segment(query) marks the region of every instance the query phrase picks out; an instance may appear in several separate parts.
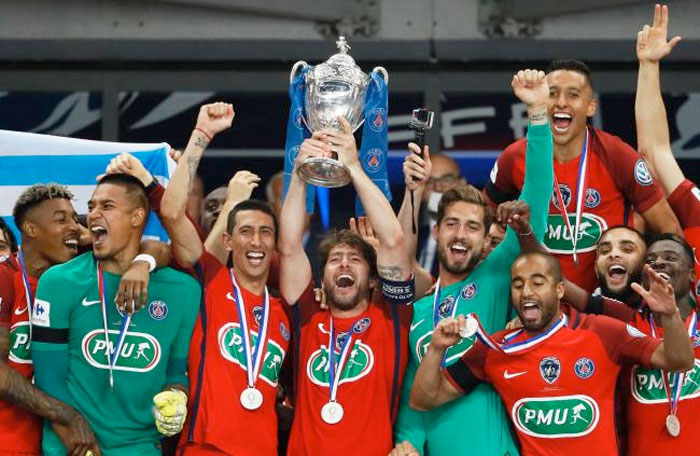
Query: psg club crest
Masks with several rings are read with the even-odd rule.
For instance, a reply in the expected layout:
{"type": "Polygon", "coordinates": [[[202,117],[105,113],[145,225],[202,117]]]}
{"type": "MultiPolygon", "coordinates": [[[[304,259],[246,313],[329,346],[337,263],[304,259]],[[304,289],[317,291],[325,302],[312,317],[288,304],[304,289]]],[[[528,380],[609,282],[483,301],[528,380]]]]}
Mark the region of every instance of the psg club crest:
{"type": "Polygon", "coordinates": [[[472,282],[466,285],[465,285],[461,293],[461,298],[465,300],[470,300],[475,297],[478,291],[478,288],[476,283],[472,282]]]}
{"type": "Polygon", "coordinates": [[[584,357],[578,359],[575,364],[574,367],[575,374],[582,379],[586,379],[590,378],[593,374],[595,370],[595,366],[592,360],[588,358],[584,357]]]}
{"type": "Polygon", "coordinates": [[[381,149],[376,148],[374,149],[370,149],[366,154],[365,159],[364,157],[366,167],[364,168],[369,172],[374,173],[379,171],[382,167],[383,153],[381,149]]]}
{"type": "Polygon", "coordinates": [[[370,325],[371,321],[371,319],[367,317],[365,317],[355,323],[352,328],[353,333],[358,334],[360,334],[367,330],[370,325]]]}
{"type": "Polygon", "coordinates": [[[585,207],[592,209],[596,207],[600,204],[601,200],[600,193],[596,189],[592,188],[587,188],[585,198],[585,207]]]}
{"type": "Polygon", "coordinates": [[[167,317],[168,310],[166,302],[161,301],[152,301],[149,305],[148,310],[149,314],[153,319],[158,321],[162,320],[167,317]]]}
{"type": "Polygon", "coordinates": [[[294,166],[295,162],[300,150],[300,146],[298,145],[292,148],[288,154],[288,158],[292,166],[294,166]]]}
{"type": "MultiPolygon", "coordinates": [[[[565,207],[568,207],[572,197],[572,193],[570,187],[566,184],[559,184],[558,188],[560,193],[565,207]]],[[[554,205],[557,209],[561,209],[558,198],[556,192],[553,192],[552,201],[554,205]]]]}
{"type": "Polygon", "coordinates": [[[560,375],[561,370],[560,361],[555,357],[547,357],[542,359],[539,366],[539,370],[542,377],[548,384],[552,384],[557,381],[560,375]]]}
{"type": "Polygon", "coordinates": [[[444,298],[438,307],[438,314],[441,319],[443,319],[450,315],[451,315],[453,306],[455,301],[454,296],[451,295],[444,298]]]}
{"type": "Polygon", "coordinates": [[[259,327],[261,321],[262,315],[262,310],[263,310],[261,306],[255,306],[253,309],[253,315],[255,320],[259,327]]]}
{"type": "Polygon", "coordinates": [[[303,123],[303,116],[301,107],[300,107],[295,110],[295,111],[293,115],[293,122],[295,127],[299,129],[300,129],[304,128],[303,123]]]}
{"type": "Polygon", "coordinates": [[[369,118],[367,119],[368,125],[372,131],[379,132],[386,127],[386,113],[384,109],[380,107],[378,107],[371,111],[369,118]]]}

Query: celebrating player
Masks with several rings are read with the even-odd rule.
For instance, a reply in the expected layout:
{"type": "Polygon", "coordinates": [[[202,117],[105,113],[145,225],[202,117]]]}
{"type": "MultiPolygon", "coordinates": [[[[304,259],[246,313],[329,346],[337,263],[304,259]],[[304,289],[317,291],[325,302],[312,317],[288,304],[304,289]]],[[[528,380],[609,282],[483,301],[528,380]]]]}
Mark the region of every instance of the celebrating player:
{"type": "Polygon", "coordinates": [[[329,233],[319,245],[324,288],[331,311],[320,310],[314,300],[312,271],[302,243],[305,215],[306,185],[294,172],[282,210],[280,233],[281,290],[286,302],[294,303],[297,362],[295,415],[288,449],[289,455],[356,454],[359,445],[363,454],[388,454],[392,447],[392,420],[407,356],[407,337],[411,308],[396,303],[412,301],[411,265],[404,246],[401,228],[388,201],[365,174],[359,162],[354,138],[348,122],[341,118],[342,132],[327,131],[317,132],[302,143],[296,164],[310,156],[329,156],[333,151],[350,171],[353,183],[379,241],[377,252],[358,235],[346,230],[329,233]],[[374,291],[380,286],[389,303],[374,291]]]}
{"type": "Polygon", "coordinates": [[[621,366],[634,364],[677,372],[684,372],[693,366],[693,356],[689,339],[674,298],[673,287],[660,275],[647,266],[648,290],[637,284],[632,285],[653,312],[657,313],[664,332],[663,341],[650,337],[622,322],[602,316],[584,315],[558,303],[565,291],[560,266],[556,258],[541,252],[522,254],[511,267],[511,291],[513,304],[524,326],[521,330],[499,332],[490,336],[480,328],[477,318],[470,316],[468,325],[464,315],[439,322],[417,373],[411,397],[411,405],[419,409],[430,409],[444,404],[477,387],[481,381],[489,381],[498,392],[509,411],[522,445],[522,453],[528,455],[559,454],[582,454],[593,449],[599,454],[617,454],[613,407],[615,384],[621,366]],[[463,336],[473,336],[476,331],[479,341],[456,362],[441,373],[440,365],[446,349],[462,340],[463,336]]]}
{"type": "MultiPolygon", "coordinates": [[[[548,113],[554,140],[554,164],[555,182],[544,241],[545,246],[561,261],[565,277],[591,293],[595,287],[595,276],[593,268],[595,246],[602,232],[609,227],[623,224],[632,226],[630,203],[643,218],[651,232],[680,232],[680,227],[661,190],[653,181],[645,162],[632,148],[617,137],[587,125],[587,119],[595,115],[598,101],[594,98],[590,72],[585,63],[575,60],[559,60],[551,63],[547,71],[547,80],[549,87],[548,113]]],[[[496,162],[485,190],[488,197],[496,203],[516,198],[522,188],[524,179],[526,139],[521,139],[506,148],[496,162]]]]}
{"type": "MultiPolygon", "coordinates": [[[[145,294],[141,289],[135,296],[146,304],[146,309],[134,314],[119,311],[130,291],[116,293],[120,277],[134,261],[138,261],[139,244],[148,213],[148,204],[142,183],[130,176],[115,174],[102,177],[89,202],[88,226],[93,236],[93,251],[50,269],[43,274],[39,282],[31,321],[33,330],[32,351],[37,386],[52,396],[73,406],[85,417],[95,433],[100,447],[105,454],[130,454],[159,455],[159,432],[168,435],[178,432],[184,422],[187,385],[186,358],[200,292],[196,282],[187,276],[168,268],[159,269],[152,274],[145,294]],[[155,404],[155,421],[152,409],[155,404]]],[[[44,427],[43,454],[64,454],[64,449],[53,431],[44,427]]],[[[133,299],[127,299],[127,309],[134,310],[133,299]]]]}
{"type": "MultiPolygon", "coordinates": [[[[489,208],[481,192],[470,186],[460,186],[444,193],[439,205],[437,223],[432,233],[437,242],[440,275],[435,292],[415,303],[410,335],[411,356],[407,370],[395,432],[397,442],[409,441],[414,447],[432,454],[516,454],[517,450],[510,435],[507,418],[497,394],[486,384],[479,387],[474,393],[438,410],[422,413],[411,409],[408,404],[415,371],[425,354],[435,327],[440,320],[458,314],[476,312],[491,332],[504,328],[508,310],[508,268],[520,252],[519,241],[535,232],[535,244],[542,239],[552,184],[552,167],[541,165],[550,163],[552,155],[552,141],[546,113],[548,89],[544,74],[535,70],[526,70],[515,74],[512,84],[515,95],[528,105],[529,118],[526,183],[521,201],[503,203],[498,209],[499,222],[511,226],[505,240],[480,262],[491,217],[489,208]],[[457,441],[451,438],[458,429],[466,437],[457,441]],[[532,204],[532,226],[530,226],[530,209],[527,203],[532,204]]],[[[473,340],[465,339],[449,349],[444,361],[447,366],[454,364],[464,352],[470,349],[473,340]]]]}

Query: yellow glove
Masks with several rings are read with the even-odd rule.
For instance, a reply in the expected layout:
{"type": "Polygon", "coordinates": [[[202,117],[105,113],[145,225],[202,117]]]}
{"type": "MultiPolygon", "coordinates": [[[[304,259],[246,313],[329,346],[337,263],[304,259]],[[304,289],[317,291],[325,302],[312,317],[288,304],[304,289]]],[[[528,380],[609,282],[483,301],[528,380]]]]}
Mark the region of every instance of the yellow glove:
{"type": "Polygon", "coordinates": [[[158,432],[169,437],[179,433],[182,429],[185,422],[187,411],[187,396],[183,391],[175,389],[159,392],[153,399],[154,404],[153,411],[155,422],[158,432]]]}

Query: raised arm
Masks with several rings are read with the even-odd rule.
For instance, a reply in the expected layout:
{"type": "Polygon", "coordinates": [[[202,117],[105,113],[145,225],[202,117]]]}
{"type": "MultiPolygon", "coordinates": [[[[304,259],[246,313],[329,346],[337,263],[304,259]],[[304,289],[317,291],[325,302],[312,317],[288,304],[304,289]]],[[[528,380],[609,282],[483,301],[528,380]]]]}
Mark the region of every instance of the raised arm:
{"type": "Polygon", "coordinates": [[[321,133],[325,135],[325,141],[330,145],[330,149],[338,154],[338,159],[350,169],[353,185],[365,209],[379,241],[379,247],[377,251],[377,269],[380,276],[385,279],[397,281],[409,279],[411,272],[411,265],[407,256],[402,228],[397,219],[389,202],[379,189],[364,172],[358,158],[357,149],[350,125],[345,119],[341,118],[342,132],[327,130],[321,133]]]}
{"type": "Polygon", "coordinates": [[[202,242],[194,226],[185,215],[188,197],[192,187],[201,156],[215,135],[229,128],[234,118],[234,113],[232,105],[219,102],[202,106],[199,112],[196,125],[191,135],[186,148],[179,160],[161,202],[160,213],[161,219],[171,238],[174,255],[180,264],[186,267],[194,264],[201,256],[203,248],[202,242]]]}
{"type": "Polygon", "coordinates": [[[660,88],[660,75],[659,64],[660,60],[669,54],[682,37],[676,36],[667,42],[668,30],[668,6],[655,5],[654,23],[650,28],[647,24],[638,32],[636,50],[639,63],[639,69],[635,107],[635,113],[638,142],[638,149],[647,163],[654,177],[660,180],[661,185],[667,195],[671,194],[676,187],[684,180],[684,176],[673,155],[671,148],[667,116],[660,88]]]}
{"type": "Polygon", "coordinates": [[[694,365],[694,356],[689,337],[676,304],[673,287],[652,269],[649,265],[645,265],[643,272],[649,278],[649,290],[645,290],[639,283],[632,283],[632,289],[641,296],[652,311],[659,315],[664,331],[663,341],[654,351],[651,358],[651,363],[653,367],[669,371],[682,372],[692,369],[694,365]]]}

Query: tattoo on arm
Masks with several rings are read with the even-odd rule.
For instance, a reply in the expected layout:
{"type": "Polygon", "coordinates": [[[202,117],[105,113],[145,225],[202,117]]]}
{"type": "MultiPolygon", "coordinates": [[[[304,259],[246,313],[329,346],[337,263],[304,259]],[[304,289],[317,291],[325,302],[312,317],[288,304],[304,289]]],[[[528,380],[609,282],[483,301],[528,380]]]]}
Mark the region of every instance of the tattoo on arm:
{"type": "Polygon", "coordinates": [[[201,137],[198,137],[195,142],[195,146],[196,146],[202,149],[206,149],[209,143],[210,142],[206,139],[201,137]]]}
{"type": "Polygon", "coordinates": [[[393,266],[377,265],[378,275],[384,279],[397,281],[401,280],[405,278],[404,269],[399,266],[393,266]]]}
{"type": "Polygon", "coordinates": [[[0,362],[0,398],[26,409],[33,413],[49,420],[58,422],[62,424],[69,424],[76,412],[68,405],[56,399],[51,397],[34,387],[29,380],[3,362],[0,362]]]}
{"type": "Polygon", "coordinates": [[[536,124],[537,123],[543,123],[548,119],[546,110],[543,112],[536,113],[529,115],[528,119],[530,123],[536,124]]]}
{"type": "Polygon", "coordinates": [[[188,193],[190,193],[193,187],[194,180],[196,176],[196,173],[201,156],[192,156],[188,157],[187,161],[189,177],[188,188],[188,193]]]}

